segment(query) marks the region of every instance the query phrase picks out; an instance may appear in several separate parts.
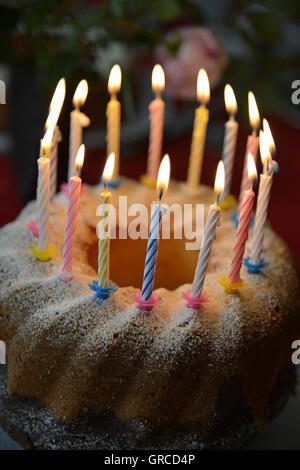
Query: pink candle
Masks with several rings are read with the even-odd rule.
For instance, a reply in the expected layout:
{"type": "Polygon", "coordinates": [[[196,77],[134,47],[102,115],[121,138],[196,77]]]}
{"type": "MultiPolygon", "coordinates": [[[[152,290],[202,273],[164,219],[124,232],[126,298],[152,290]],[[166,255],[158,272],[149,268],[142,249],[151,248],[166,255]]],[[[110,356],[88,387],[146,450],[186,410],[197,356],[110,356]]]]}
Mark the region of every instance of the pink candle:
{"type": "Polygon", "coordinates": [[[254,200],[255,195],[252,189],[252,184],[257,175],[256,170],[254,159],[251,153],[249,153],[248,158],[248,176],[251,184],[250,189],[246,190],[243,197],[240,213],[238,226],[235,238],[235,244],[233,252],[233,257],[231,263],[229,278],[229,282],[233,284],[241,282],[240,276],[240,272],[242,264],[245,247],[248,236],[249,225],[251,218],[252,211],[254,200]]]}
{"type": "Polygon", "coordinates": [[[161,93],[163,90],[165,81],[163,69],[160,65],[155,65],[152,74],[152,87],[156,94],[156,98],[149,104],[150,118],[150,131],[148,155],[147,168],[147,176],[151,181],[156,181],[161,158],[163,134],[164,120],[164,102],[161,98],[161,93]]]}
{"type": "Polygon", "coordinates": [[[80,171],[82,167],[84,158],[84,152],[85,150],[84,145],[81,145],[78,151],[75,162],[77,170],[77,175],[70,178],[69,183],[69,197],[65,233],[63,253],[63,258],[60,276],[61,280],[67,281],[72,279],[72,273],[73,251],[77,217],[80,197],[81,185],[80,171]]]}
{"type": "Polygon", "coordinates": [[[256,163],[259,144],[259,138],[257,134],[257,130],[259,126],[260,122],[260,117],[255,98],[251,90],[248,95],[249,117],[250,122],[252,129],[252,134],[248,136],[247,140],[243,171],[239,199],[239,206],[238,213],[240,213],[241,208],[245,191],[249,189],[251,183],[248,176],[248,154],[251,153],[254,159],[255,164],[256,163]]]}

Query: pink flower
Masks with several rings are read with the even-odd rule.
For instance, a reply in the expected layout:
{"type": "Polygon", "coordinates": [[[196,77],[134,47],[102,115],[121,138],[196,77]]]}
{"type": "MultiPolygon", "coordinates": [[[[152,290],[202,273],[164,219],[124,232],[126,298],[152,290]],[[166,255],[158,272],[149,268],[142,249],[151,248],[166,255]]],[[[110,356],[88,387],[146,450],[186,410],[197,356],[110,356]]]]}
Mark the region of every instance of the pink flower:
{"type": "Polygon", "coordinates": [[[155,52],[155,60],[162,64],[166,77],[166,92],[174,97],[189,100],[194,100],[196,96],[196,86],[197,74],[200,68],[204,68],[208,75],[211,87],[215,87],[222,75],[224,69],[227,64],[227,58],[219,41],[211,31],[205,28],[199,27],[182,27],[167,34],[165,44],[158,46],[155,52]],[[169,49],[178,41],[179,44],[178,49],[173,56],[169,49]]]}

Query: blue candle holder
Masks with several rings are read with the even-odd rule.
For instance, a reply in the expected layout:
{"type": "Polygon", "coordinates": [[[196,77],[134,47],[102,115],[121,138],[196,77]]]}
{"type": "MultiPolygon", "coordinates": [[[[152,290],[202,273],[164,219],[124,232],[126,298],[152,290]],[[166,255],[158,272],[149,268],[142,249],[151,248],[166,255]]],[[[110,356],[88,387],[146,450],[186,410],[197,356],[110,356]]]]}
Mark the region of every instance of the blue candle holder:
{"type": "Polygon", "coordinates": [[[268,261],[267,263],[263,258],[259,264],[251,263],[250,261],[250,257],[248,257],[244,259],[244,264],[247,268],[248,272],[252,274],[260,274],[262,269],[263,269],[269,265],[268,261]]]}
{"type": "MultiPolygon", "coordinates": [[[[124,180],[123,178],[119,177],[118,179],[114,180],[109,180],[107,183],[107,187],[112,189],[116,189],[117,188],[123,184],[124,180]]],[[[100,183],[104,184],[104,182],[102,177],[101,175],[100,182],[100,183]]]]}
{"type": "Polygon", "coordinates": [[[116,285],[110,281],[109,282],[109,287],[107,288],[102,288],[99,286],[97,281],[92,281],[92,283],[88,285],[92,291],[94,291],[96,296],[101,299],[105,299],[109,297],[112,293],[116,292],[118,289],[116,285]]]}

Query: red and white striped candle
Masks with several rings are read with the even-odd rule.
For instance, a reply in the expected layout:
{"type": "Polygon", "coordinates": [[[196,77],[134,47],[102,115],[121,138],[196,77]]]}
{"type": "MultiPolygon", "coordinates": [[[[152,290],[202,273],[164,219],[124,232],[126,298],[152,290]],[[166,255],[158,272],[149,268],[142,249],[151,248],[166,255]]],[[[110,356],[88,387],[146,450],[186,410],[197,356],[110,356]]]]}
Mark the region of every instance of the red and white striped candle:
{"type": "Polygon", "coordinates": [[[246,190],[243,197],[241,207],[238,226],[236,233],[235,239],[235,243],[231,265],[229,277],[229,281],[233,284],[241,282],[240,276],[240,272],[242,265],[246,242],[248,237],[249,225],[251,219],[252,211],[255,195],[252,188],[253,181],[254,181],[257,175],[254,159],[251,153],[249,153],[248,158],[248,176],[250,183],[250,189],[246,190]]]}
{"type": "Polygon", "coordinates": [[[81,184],[80,171],[83,165],[85,149],[84,145],[81,145],[78,151],[75,162],[77,170],[77,175],[70,178],[69,183],[69,196],[65,232],[63,253],[63,257],[60,278],[65,281],[73,279],[72,278],[73,249],[76,229],[77,216],[80,198],[81,184]]]}
{"type": "Polygon", "coordinates": [[[157,177],[161,157],[163,136],[164,120],[164,108],[165,106],[164,102],[161,98],[161,93],[164,89],[165,83],[165,78],[163,70],[161,66],[158,64],[154,66],[152,74],[152,88],[156,95],[156,98],[149,104],[150,120],[150,130],[148,154],[147,169],[147,176],[150,180],[155,181],[157,177]]]}
{"type": "Polygon", "coordinates": [[[254,159],[255,164],[256,163],[259,144],[259,138],[257,132],[260,122],[260,117],[254,94],[250,91],[248,95],[249,118],[252,129],[252,134],[248,136],[247,140],[243,171],[239,199],[238,213],[240,213],[241,208],[245,191],[249,189],[250,185],[248,174],[248,154],[251,153],[254,159]]]}

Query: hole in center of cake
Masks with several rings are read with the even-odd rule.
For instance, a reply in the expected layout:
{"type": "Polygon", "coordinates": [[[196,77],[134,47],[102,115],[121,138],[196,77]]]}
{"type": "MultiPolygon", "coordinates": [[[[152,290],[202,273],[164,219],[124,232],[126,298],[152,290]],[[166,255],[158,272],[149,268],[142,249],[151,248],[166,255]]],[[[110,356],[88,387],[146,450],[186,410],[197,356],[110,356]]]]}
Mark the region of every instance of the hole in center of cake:
{"type": "MultiPolygon", "coordinates": [[[[170,239],[160,239],[159,244],[158,257],[157,261],[154,286],[155,289],[161,287],[171,290],[178,288],[181,284],[192,283],[199,250],[185,250],[186,239],[170,239]]],[[[124,240],[120,239],[114,239],[110,240],[110,279],[121,287],[131,286],[141,289],[142,285],[145,259],[147,246],[147,240],[143,239],[133,240],[129,238],[124,240]]],[[[95,242],[90,247],[88,257],[89,263],[97,272],[98,242],[95,238],[95,242]]]]}

